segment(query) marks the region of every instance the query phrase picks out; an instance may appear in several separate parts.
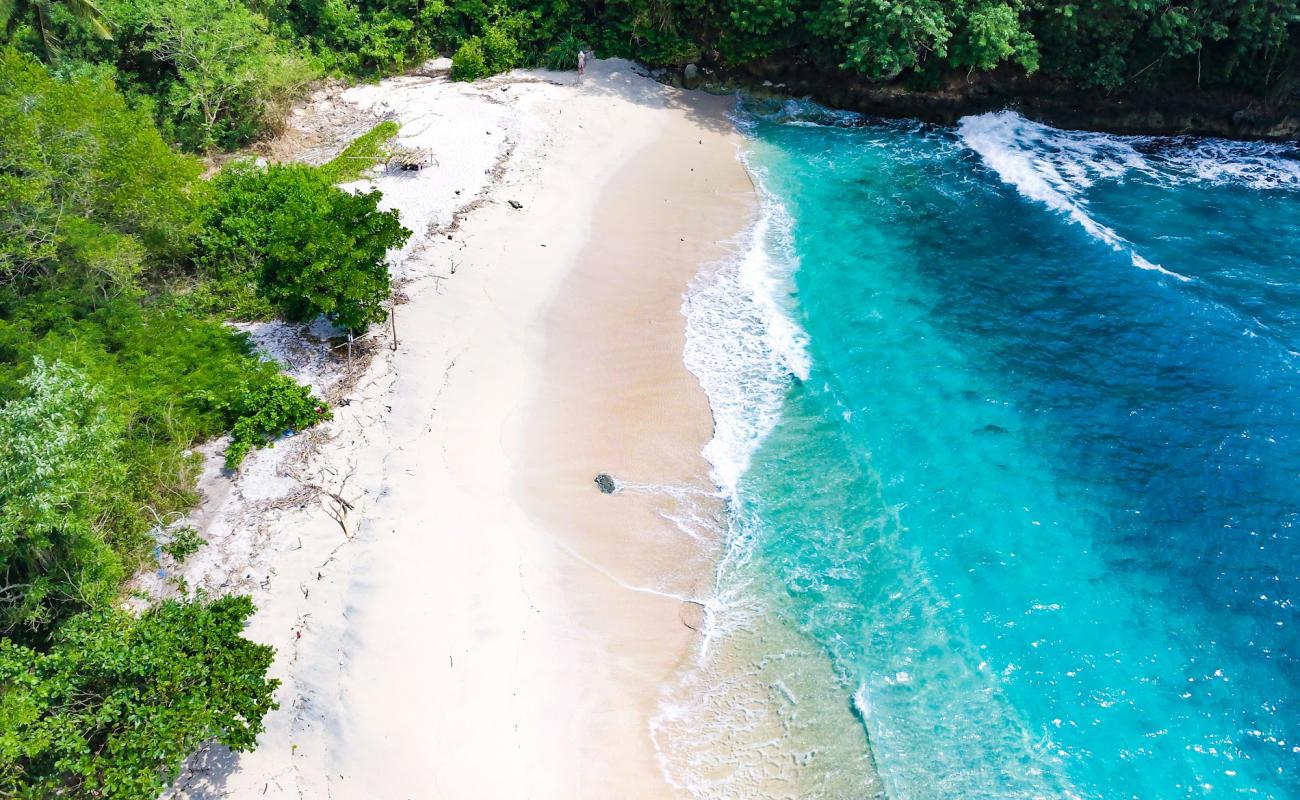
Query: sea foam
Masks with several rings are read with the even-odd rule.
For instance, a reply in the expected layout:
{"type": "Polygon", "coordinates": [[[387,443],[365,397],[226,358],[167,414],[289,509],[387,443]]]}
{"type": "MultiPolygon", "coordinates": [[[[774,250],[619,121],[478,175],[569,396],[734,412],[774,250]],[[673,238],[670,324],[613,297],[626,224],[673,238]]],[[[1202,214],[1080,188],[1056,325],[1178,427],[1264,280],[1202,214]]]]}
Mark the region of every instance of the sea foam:
{"type": "MultiPolygon", "coordinates": [[[[1170,141],[1051,130],[1010,114],[967,119],[959,129],[872,123],[789,102],[763,108],[749,162],[764,208],[729,260],[703,272],[686,300],[688,362],[714,405],[715,436],[706,453],[728,509],[716,577],[694,661],[665,688],[650,730],[669,781],[695,798],[1065,798],[1202,794],[1283,797],[1292,766],[1272,745],[1287,738],[1284,716],[1232,697],[1243,686],[1264,698],[1289,698],[1267,659],[1245,658],[1202,635],[1198,596],[1219,584],[1186,566],[1197,559],[1230,565],[1279,536],[1253,496],[1290,497],[1289,461],[1266,473],[1284,441],[1233,429],[1239,419],[1291,431],[1290,371],[1254,373],[1265,323],[1239,326],[1269,309],[1276,339],[1290,339],[1288,252],[1255,264],[1259,274],[1221,276],[1221,264],[1254,265],[1241,254],[1274,250],[1200,239],[1197,216],[1179,228],[1183,209],[1204,210],[1200,191],[1163,195],[1164,188],[1198,182],[1231,188],[1207,193],[1217,204],[1263,217],[1287,201],[1236,189],[1288,190],[1287,149],[1198,142],[1181,152],[1170,141]],[[1244,522],[1220,531],[1194,513],[1178,520],[1198,535],[1168,554],[1142,548],[1175,539],[1147,518],[1206,506],[1251,520],[1249,548],[1205,545],[1244,537],[1244,522]],[[1194,281],[1152,280],[1128,267],[1182,264],[1194,281]],[[1166,603],[1185,573],[1198,581],[1181,604],[1166,603]],[[1256,733],[1239,734],[1238,711],[1256,733]],[[1232,470],[1202,475],[1206,462],[1232,470]],[[1139,205],[1149,215],[1118,216],[1139,205]]],[[[1251,634],[1288,646],[1265,608],[1251,634]]],[[[1214,627],[1217,637],[1232,638],[1231,622],[1214,627]]]]}
{"type": "Polygon", "coordinates": [[[707,394],[714,419],[714,436],[702,452],[710,464],[714,480],[726,496],[732,497],[753,453],[778,420],[784,391],[791,377],[806,380],[810,370],[806,335],[792,316],[793,298],[792,278],[799,265],[791,239],[792,219],[782,204],[763,188],[762,171],[750,168],[763,199],[758,218],[734,245],[732,258],[702,273],[686,294],[682,309],[687,321],[684,360],[707,394]]]}
{"type": "MultiPolygon", "coordinates": [[[[827,684],[816,695],[830,696],[834,670],[796,633],[773,624],[763,603],[764,591],[752,584],[753,526],[744,513],[740,485],[755,452],[778,423],[791,381],[808,379],[811,367],[806,334],[797,321],[793,277],[799,266],[792,242],[792,219],[784,205],[765,187],[763,171],[739,153],[759,190],[760,208],[756,220],[733,244],[731,257],[703,271],[688,291],[681,308],[686,319],[685,363],[707,393],[714,420],[714,435],[703,451],[728,509],[713,594],[703,601],[707,612],[694,662],[665,688],[650,729],[667,779],[697,799],[787,796],[822,738],[808,732],[823,718],[812,712],[811,696],[802,698],[780,679],[793,673],[810,674],[827,684]]],[[[865,743],[854,740],[834,759],[855,782],[852,795],[870,797],[874,778],[870,770],[854,770],[852,765],[866,753],[865,743]]],[[[799,790],[803,797],[838,797],[839,790],[820,791],[814,783],[799,790]]],[[[835,753],[834,745],[823,743],[820,749],[828,756],[835,753]]],[[[682,521],[684,529],[697,527],[691,518],[682,521]]]]}
{"type": "Polygon", "coordinates": [[[960,139],[1008,184],[1013,186],[1024,196],[1064,214],[1093,237],[1130,256],[1134,266],[1188,282],[1191,278],[1153,263],[1138,253],[1134,246],[1111,228],[1096,220],[1088,211],[1082,192],[1100,177],[1117,178],[1130,171],[1152,172],[1152,168],[1132,146],[1117,138],[1094,134],[1071,135],[1030,121],[1013,112],[1006,111],[962,118],[957,129],[960,139]]]}

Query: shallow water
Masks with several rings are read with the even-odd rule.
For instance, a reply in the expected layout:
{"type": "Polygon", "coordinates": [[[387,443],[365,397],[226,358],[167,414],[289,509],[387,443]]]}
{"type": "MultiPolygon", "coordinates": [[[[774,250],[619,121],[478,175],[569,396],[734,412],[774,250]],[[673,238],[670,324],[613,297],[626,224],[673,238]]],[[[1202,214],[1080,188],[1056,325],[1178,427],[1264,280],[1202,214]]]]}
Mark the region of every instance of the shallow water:
{"type": "Polygon", "coordinates": [[[732,514],[705,643],[696,668],[667,690],[655,733],[671,777],[700,796],[955,798],[1133,798],[1300,797],[1300,633],[1294,603],[1300,584],[1300,370],[1300,149],[1278,145],[1117,137],[1053,130],[1008,112],[967,118],[954,129],[867,120],[801,103],[752,104],[739,113],[752,138],[745,158],[767,196],[766,212],[735,260],[703,275],[688,300],[688,363],[709,392],[718,432],[707,453],[732,514]]]}

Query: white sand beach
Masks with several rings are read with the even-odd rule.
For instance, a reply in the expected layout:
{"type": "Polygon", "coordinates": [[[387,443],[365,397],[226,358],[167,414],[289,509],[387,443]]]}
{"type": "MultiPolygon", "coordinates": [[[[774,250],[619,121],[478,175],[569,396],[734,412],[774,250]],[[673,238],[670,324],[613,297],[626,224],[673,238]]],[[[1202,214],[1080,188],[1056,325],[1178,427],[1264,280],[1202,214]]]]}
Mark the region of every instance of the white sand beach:
{"type": "MultiPolygon", "coordinates": [[[[418,173],[385,172],[373,182],[416,235],[393,264],[406,302],[396,308],[396,350],[387,326],[370,337],[374,357],[349,390],[335,380],[339,356],[326,363],[299,342],[296,371],[336,397],[333,423],[253,456],[237,479],[206,476],[207,501],[197,518],[210,545],[184,568],[189,586],[252,593],[259,608],[248,635],[277,647],[278,703],[255,752],[234,756],[213,750],[191,760],[173,795],[192,798],[629,798],[677,796],[663,775],[648,729],[658,693],[694,645],[682,602],[706,590],[712,551],[664,518],[663,496],[640,485],[708,491],[707,466],[698,453],[712,432],[705,395],[682,364],[682,294],[698,269],[719,259],[755,212],[752,185],[734,153],[740,142],[725,115],[731,100],[670,89],[640,75],[625,61],[594,62],[580,82],[573,73],[519,72],[470,85],[451,83],[436,70],[319,97],[296,118],[323,155],[383,116],[401,122],[400,142],[432,149],[437,164],[418,173]],[[592,479],[604,471],[633,489],[602,495],[592,479]]],[[[288,354],[284,329],[261,325],[254,338],[288,354]]]]}

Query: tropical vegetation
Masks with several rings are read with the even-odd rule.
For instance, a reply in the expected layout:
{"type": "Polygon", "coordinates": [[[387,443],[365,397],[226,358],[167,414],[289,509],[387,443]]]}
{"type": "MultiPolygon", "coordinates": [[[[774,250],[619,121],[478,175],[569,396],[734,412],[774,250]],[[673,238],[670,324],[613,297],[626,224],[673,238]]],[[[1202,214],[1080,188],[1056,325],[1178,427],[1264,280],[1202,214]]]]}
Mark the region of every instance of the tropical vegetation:
{"type": "Polygon", "coordinates": [[[1061,0],[505,0],[85,0],[0,0],[1,26],[10,41],[67,73],[99,69],[114,80],[133,105],[152,114],[168,141],[192,150],[234,147],[277,127],[286,104],[314,79],[327,73],[367,78],[391,73],[439,53],[453,56],[456,78],[471,79],[528,63],[570,68],[580,47],[660,66],[695,61],[734,66],[773,57],[829,72],[842,70],[867,81],[899,79],[912,86],[933,86],[941,75],[1003,69],[1040,75],[1065,85],[1114,91],[1168,84],[1190,87],[1228,87],[1271,97],[1294,90],[1300,77],[1300,0],[1097,0],[1088,4],[1061,0]]]}
{"type": "Polygon", "coordinates": [[[135,614],[122,610],[128,579],[162,553],[179,561],[204,545],[198,534],[176,522],[197,502],[198,445],[228,434],[225,466],[237,470],[252,450],[331,417],[328,405],[257,354],[229,320],[323,318],[353,333],[383,319],[390,285],[384,256],[411,235],[373,192],[343,191],[336,184],[360,177],[397,130],[385,122],[323,168],[203,158],[234,150],[279,130],[289,104],[321,76],[374,79],[439,53],[452,56],[452,77],[468,80],[529,63],[571,69],[581,48],[667,66],[693,61],[726,66],[773,58],[869,80],[929,87],[948,75],[1000,70],[1108,92],[1148,86],[1225,87],[1272,99],[1294,92],[1300,80],[1300,0],[582,0],[0,0],[0,797],[151,798],[167,785],[188,753],[211,739],[236,749],[251,748],[272,703],[271,650],[241,635],[253,607],[247,598],[183,596],[135,614]]]}
{"type": "Polygon", "coordinates": [[[180,521],[197,500],[198,444],[229,433],[224,465],[237,470],[250,451],[331,417],[329,405],[260,356],[228,320],[323,318],[352,333],[384,318],[389,288],[385,254],[409,237],[394,213],[379,210],[377,193],[342,191],[334,182],[358,174],[379,156],[391,124],[350,148],[346,159],[321,168],[233,160],[207,180],[203,160],[184,150],[222,147],[264,132],[293,91],[283,82],[312,60],[273,36],[268,18],[240,4],[105,5],[101,22],[111,26],[112,41],[89,26],[78,40],[74,24],[87,19],[52,1],[9,8],[11,43],[0,47],[0,797],[153,798],[172,780],[184,757],[212,739],[238,750],[251,747],[273,702],[272,650],[242,637],[252,606],[248,598],[182,595],[136,614],[123,610],[130,580],[142,567],[161,568],[193,554],[204,542],[180,521]],[[90,57],[112,49],[174,70],[148,88],[109,62],[90,57]],[[206,47],[238,62],[211,63],[206,47]]]}

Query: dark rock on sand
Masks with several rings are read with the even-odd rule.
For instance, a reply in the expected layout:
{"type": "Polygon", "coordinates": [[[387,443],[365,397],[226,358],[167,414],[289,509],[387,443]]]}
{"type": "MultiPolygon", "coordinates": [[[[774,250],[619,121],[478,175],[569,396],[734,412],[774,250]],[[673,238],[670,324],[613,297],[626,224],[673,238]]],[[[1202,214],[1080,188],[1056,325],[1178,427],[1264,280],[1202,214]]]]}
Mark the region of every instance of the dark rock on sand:
{"type": "Polygon", "coordinates": [[[684,66],[682,74],[682,82],[684,87],[688,89],[695,89],[699,87],[702,82],[702,77],[698,66],[693,63],[689,63],[684,66]]]}
{"type": "Polygon", "coordinates": [[[605,494],[611,494],[616,491],[617,486],[613,478],[609,474],[601,473],[596,476],[594,480],[600,491],[605,494]]]}

